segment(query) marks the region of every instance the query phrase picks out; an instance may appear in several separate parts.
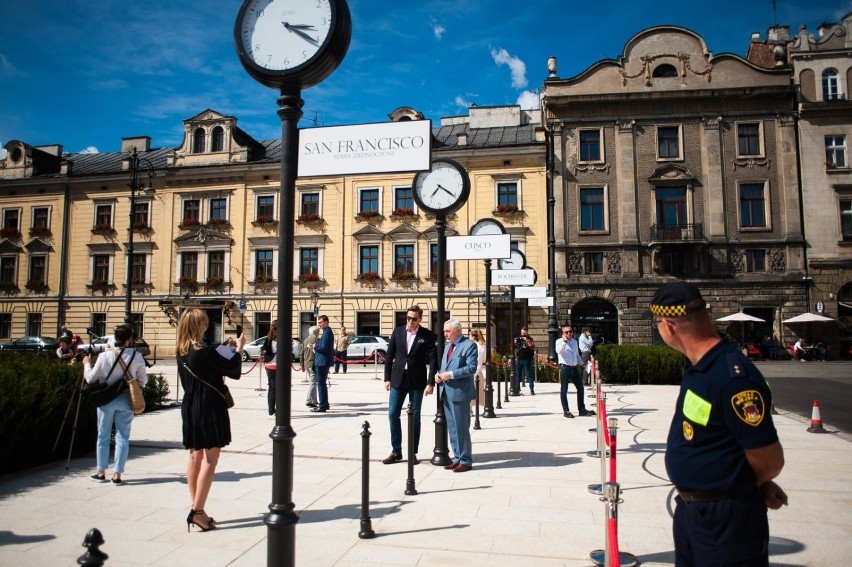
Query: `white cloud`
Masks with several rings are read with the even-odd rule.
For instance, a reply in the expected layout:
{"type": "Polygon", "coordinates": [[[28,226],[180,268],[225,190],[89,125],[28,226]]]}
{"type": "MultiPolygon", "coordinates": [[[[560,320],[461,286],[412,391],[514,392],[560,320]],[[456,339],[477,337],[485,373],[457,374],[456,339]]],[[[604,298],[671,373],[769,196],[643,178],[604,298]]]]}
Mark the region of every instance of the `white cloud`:
{"type": "Polygon", "coordinates": [[[454,101],[457,106],[460,107],[467,109],[471,106],[472,102],[467,100],[463,97],[461,95],[457,95],[454,101]]]}
{"type": "Polygon", "coordinates": [[[491,55],[494,61],[499,65],[505,64],[510,68],[512,79],[512,86],[516,88],[524,88],[527,84],[527,80],[525,76],[526,70],[526,65],[522,60],[509,54],[507,50],[503,48],[497,49],[491,48],[491,55]]]}
{"type": "Polygon", "coordinates": [[[6,158],[7,152],[5,148],[0,145],[0,160],[2,160],[6,158]]]}
{"type": "Polygon", "coordinates": [[[86,154],[95,154],[100,153],[97,147],[93,146],[89,146],[77,153],[86,154]]]}
{"type": "Polygon", "coordinates": [[[432,30],[434,35],[436,39],[440,40],[446,29],[445,27],[433,21],[432,24],[432,30]]]}
{"type": "Polygon", "coordinates": [[[524,91],[518,96],[517,103],[523,110],[540,109],[540,96],[538,92],[530,91],[524,91]]]}

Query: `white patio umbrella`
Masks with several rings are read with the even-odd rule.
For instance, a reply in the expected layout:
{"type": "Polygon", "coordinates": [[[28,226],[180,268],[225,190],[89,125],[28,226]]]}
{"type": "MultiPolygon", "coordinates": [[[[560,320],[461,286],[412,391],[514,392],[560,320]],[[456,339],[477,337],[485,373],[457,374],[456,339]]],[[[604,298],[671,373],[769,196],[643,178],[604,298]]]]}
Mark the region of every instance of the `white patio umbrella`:
{"type": "Polygon", "coordinates": [[[740,322],[741,330],[741,343],[745,343],[744,330],[744,324],[747,322],[764,322],[766,321],[758,317],[743,313],[744,312],[739,312],[715,319],[718,322],[740,322]]]}
{"type": "Polygon", "coordinates": [[[807,323],[818,322],[824,322],[833,321],[834,319],[816,314],[810,313],[805,313],[782,321],[782,323],[787,324],[807,323]]]}

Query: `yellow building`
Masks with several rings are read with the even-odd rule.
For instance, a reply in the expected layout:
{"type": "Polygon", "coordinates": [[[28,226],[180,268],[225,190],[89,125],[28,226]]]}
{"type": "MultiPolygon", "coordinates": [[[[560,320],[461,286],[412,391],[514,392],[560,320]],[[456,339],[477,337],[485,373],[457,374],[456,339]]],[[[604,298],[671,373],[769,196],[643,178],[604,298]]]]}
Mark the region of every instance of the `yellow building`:
{"type": "MultiPolygon", "coordinates": [[[[436,329],[436,236],[433,218],[418,210],[411,193],[412,173],[320,177],[297,179],[293,282],[277,282],[280,140],[258,141],[237,127],[237,119],[208,109],[184,122],[184,143],[178,148],[151,149],[149,137],[123,138],[121,152],[94,154],[63,154],[61,146],[33,147],[15,139],[6,144],[7,156],[0,166],[0,205],[3,215],[0,249],[0,341],[25,335],[54,336],[63,322],[82,337],[86,328],[101,336],[126,318],[126,300],[130,297],[130,316],[140,333],[162,357],[173,353],[175,323],[181,309],[194,305],[206,310],[220,336],[242,323],[250,339],[264,335],[276,314],[278,285],[293,285],[293,336],[304,336],[317,311],[328,315],[335,330],[342,324],[359,334],[389,335],[394,326],[402,323],[407,306],[419,303],[436,329]],[[133,253],[128,274],[131,226],[133,253]]],[[[447,220],[447,235],[465,235],[478,219],[494,217],[501,222],[538,277],[537,285],[546,285],[547,261],[544,134],[538,113],[507,107],[472,107],[468,115],[445,118],[433,127],[433,156],[453,157],[467,169],[472,182],[469,202],[447,220]]],[[[485,267],[482,261],[450,261],[445,313],[466,326],[485,326],[485,267]]],[[[526,307],[526,300],[516,300],[514,333],[524,323],[542,344],[546,344],[547,309],[526,307]]],[[[496,347],[507,349],[510,335],[508,290],[494,288],[496,347]]],[[[403,106],[389,115],[391,120],[423,119],[417,111],[403,106]]]]}

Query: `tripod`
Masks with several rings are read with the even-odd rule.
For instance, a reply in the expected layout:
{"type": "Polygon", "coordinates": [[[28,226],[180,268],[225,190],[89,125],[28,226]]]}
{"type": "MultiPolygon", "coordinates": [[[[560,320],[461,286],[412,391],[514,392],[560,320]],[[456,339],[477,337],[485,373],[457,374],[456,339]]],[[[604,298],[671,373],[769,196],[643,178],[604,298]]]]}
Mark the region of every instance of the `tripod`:
{"type": "Polygon", "coordinates": [[[66,463],[66,472],[70,467],[70,460],[73,449],[79,416],[82,397],[82,391],[84,383],[84,378],[81,373],[79,386],[74,389],[70,399],[55,442],[52,451],[55,452],[75,398],[76,396],[77,402],[71,437],[69,447],[66,463]]]}

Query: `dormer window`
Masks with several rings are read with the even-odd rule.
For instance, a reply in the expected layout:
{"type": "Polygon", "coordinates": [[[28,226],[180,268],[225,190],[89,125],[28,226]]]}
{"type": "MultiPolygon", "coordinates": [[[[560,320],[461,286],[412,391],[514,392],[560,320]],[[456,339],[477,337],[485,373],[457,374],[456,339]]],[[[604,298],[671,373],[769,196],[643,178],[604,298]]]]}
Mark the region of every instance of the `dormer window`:
{"type": "Polygon", "coordinates": [[[224,151],[224,130],[221,126],[217,126],[212,130],[211,139],[211,152],[220,152],[224,151]]]}
{"type": "Polygon", "coordinates": [[[193,134],[193,148],[192,152],[196,154],[205,153],[206,138],[206,134],[204,128],[197,128],[193,134]]]}

